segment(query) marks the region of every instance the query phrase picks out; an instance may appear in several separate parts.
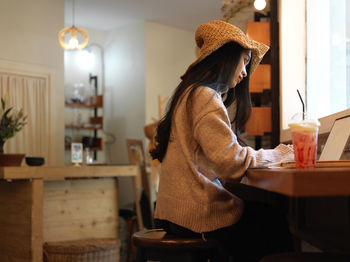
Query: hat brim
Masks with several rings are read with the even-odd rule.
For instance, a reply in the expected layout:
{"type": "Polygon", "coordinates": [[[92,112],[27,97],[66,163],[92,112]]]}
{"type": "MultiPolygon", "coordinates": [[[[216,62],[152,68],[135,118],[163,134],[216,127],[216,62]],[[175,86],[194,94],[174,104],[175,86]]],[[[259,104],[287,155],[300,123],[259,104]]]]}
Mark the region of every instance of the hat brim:
{"type": "MultiPolygon", "coordinates": [[[[246,42],[248,43],[243,44],[239,43],[242,47],[246,49],[251,50],[252,54],[250,73],[251,75],[255,70],[257,66],[258,66],[269,49],[269,46],[266,45],[256,41],[249,39],[250,40],[246,42]]],[[[227,40],[229,41],[224,41],[219,45],[218,45],[214,48],[200,55],[187,69],[185,73],[185,75],[188,71],[190,69],[197,64],[203,60],[209,55],[214,52],[222,46],[229,42],[235,42],[237,41],[233,41],[227,40]]]]}
{"type": "Polygon", "coordinates": [[[231,42],[235,42],[244,48],[252,51],[251,67],[250,72],[252,74],[261,61],[268,50],[269,46],[251,39],[238,28],[231,24],[220,20],[216,20],[199,26],[196,32],[196,40],[197,46],[201,48],[199,57],[189,66],[185,73],[194,66],[211,54],[227,43],[231,42]]]}

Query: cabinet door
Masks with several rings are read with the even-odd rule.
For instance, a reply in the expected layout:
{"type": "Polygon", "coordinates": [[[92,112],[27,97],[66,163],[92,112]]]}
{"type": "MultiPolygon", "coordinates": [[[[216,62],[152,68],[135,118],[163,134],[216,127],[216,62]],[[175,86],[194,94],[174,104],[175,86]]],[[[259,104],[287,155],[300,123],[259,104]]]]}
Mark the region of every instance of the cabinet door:
{"type": "Polygon", "coordinates": [[[246,130],[248,134],[248,135],[255,136],[263,136],[265,132],[266,133],[272,131],[271,118],[271,107],[253,107],[251,116],[248,121],[246,126],[246,130]]]}
{"type": "Polygon", "coordinates": [[[271,65],[264,64],[260,64],[251,76],[250,81],[250,92],[253,93],[261,93],[264,91],[262,90],[267,90],[271,89],[271,65]]]}
{"type": "Polygon", "coordinates": [[[270,23],[268,22],[247,22],[247,28],[246,26],[247,34],[251,39],[252,39],[265,44],[269,46],[271,45],[270,40],[270,23]]]}

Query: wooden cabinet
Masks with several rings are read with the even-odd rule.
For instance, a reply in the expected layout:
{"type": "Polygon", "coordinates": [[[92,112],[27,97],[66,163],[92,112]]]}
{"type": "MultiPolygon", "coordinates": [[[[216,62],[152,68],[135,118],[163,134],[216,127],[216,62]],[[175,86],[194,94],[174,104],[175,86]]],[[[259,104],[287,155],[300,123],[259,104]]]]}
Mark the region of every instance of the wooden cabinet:
{"type": "Polygon", "coordinates": [[[262,43],[266,44],[266,45],[270,46],[271,43],[270,38],[270,23],[268,22],[247,22],[247,34],[250,38],[262,43]]]}
{"type": "Polygon", "coordinates": [[[246,126],[246,130],[249,135],[254,136],[262,136],[266,133],[270,133],[272,131],[271,118],[271,107],[253,107],[251,116],[248,121],[246,126]]]}
{"type": "Polygon", "coordinates": [[[267,64],[260,64],[252,75],[250,79],[250,92],[253,93],[263,93],[265,89],[266,90],[270,90],[271,88],[271,65],[267,64]]]}
{"type": "Polygon", "coordinates": [[[271,22],[257,22],[247,22],[247,35],[252,39],[270,46],[269,50],[266,54],[263,60],[252,75],[250,79],[250,92],[251,94],[253,107],[251,116],[246,126],[246,132],[249,137],[254,137],[255,143],[255,148],[258,149],[262,147],[262,140],[267,141],[263,146],[270,148],[276,146],[279,141],[279,133],[277,135],[273,127],[276,126],[279,132],[279,109],[278,92],[276,94],[276,89],[279,90],[278,81],[276,86],[276,75],[278,78],[278,66],[276,71],[276,62],[279,58],[272,55],[278,45],[277,41],[272,41],[271,32],[271,22]]]}

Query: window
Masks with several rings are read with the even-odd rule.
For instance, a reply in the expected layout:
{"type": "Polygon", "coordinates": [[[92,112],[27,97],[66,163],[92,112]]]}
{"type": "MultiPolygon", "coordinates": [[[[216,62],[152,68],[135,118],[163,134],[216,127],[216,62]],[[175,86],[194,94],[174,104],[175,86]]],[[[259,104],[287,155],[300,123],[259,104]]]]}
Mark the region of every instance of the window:
{"type": "Polygon", "coordinates": [[[307,111],[310,116],[319,118],[342,111],[350,107],[350,1],[344,0],[306,0],[306,89],[307,111]]]}

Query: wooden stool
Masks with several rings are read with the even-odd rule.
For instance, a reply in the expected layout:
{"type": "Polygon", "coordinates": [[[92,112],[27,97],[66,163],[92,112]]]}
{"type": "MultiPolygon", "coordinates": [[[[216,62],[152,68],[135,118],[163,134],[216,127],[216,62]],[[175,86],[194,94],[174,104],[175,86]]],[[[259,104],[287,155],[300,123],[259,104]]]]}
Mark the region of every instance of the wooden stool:
{"type": "Polygon", "coordinates": [[[135,211],[134,210],[133,206],[124,206],[123,208],[119,209],[119,216],[123,218],[126,223],[127,233],[127,247],[126,258],[126,262],[128,262],[132,261],[132,255],[133,257],[132,250],[132,236],[135,231],[135,226],[137,227],[136,231],[139,230],[137,222],[137,215],[135,211]]]}
{"type": "Polygon", "coordinates": [[[350,256],[348,255],[344,255],[328,253],[312,253],[307,252],[303,253],[284,253],[267,256],[261,259],[260,262],[349,262],[350,260],[350,256]]]}
{"type": "MultiPolygon", "coordinates": [[[[219,246],[217,240],[209,238],[205,240],[201,238],[185,238],[167,234],[163,229],[152,229],[150,230],[143,230],[133,234],[133,242],[137,249],[137,262],[143,262],[149,260],[164,261],[168,262],[175,261],[187,262],[196,261],[207,261],[207,258],[214,262],[219,256],[219,246]]],[[[222,259],[216,261],[223,261],[222,259]]]]}

